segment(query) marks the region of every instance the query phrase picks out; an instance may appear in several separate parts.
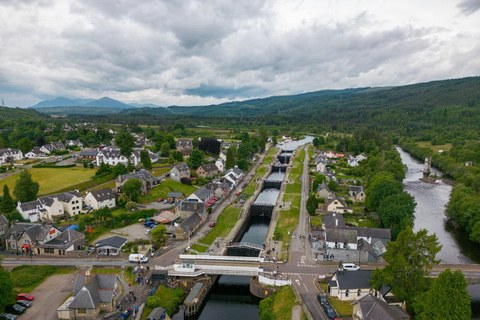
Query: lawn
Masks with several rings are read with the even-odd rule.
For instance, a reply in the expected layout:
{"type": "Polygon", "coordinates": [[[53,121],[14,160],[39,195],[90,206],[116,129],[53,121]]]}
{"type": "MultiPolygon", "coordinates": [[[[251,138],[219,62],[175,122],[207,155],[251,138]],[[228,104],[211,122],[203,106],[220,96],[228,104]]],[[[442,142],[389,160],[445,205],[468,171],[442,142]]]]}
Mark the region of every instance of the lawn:
{"type": "Polygon", "coordinates": [[[430,141],[420,141],[416,143],[418,144],[417,145],[421,147],[429,148],[435,152],[438,153],[439,150],[449,151],[452,147],[452,145],[453,144],[449,143],[442,145],[438,145],[432,146],[430,141]]]}
{"type": "Polygon", "coordinates": [[[14,268],[11,273],[14,283],[14,287],[16,292],[24,292],[28,293],[30,292],[41,283],[48,277],[55,274],[66,274],[71,273],[76,271],[76,269],[66,268],[60,268],[53,266],[41,266],[26,265],[14,268]]]}
{"type": "Polygon", "coordinates": [[[269,297],[261,301],[260,306],[260,318],[282,320],[290,320],[292,317],[292,310],[294,306],[299,304],[293,291],[290,286],[284,286],[278,291],[269,297]],[[269,315],[271,317],[266,317],[269,315]]]}
{"type": "Polygon", "coordinates": [[[179,192],[185,194],[185,196],[188,196],[198,189],[196,187],[187,185],[168,179],[151,189],[151,191],[148,195],[139,198],[139,203],[144,204],[156,201],[160,198],[165,199],[169,192],[179,192]]]}
{"type": "Polygon", "coordinates": [[[284,202],[288,202],[290,201],[292,202],[291,206],[299,208],[301,204],[301,196],[299,195],[285,193],[283,199],[284,202]]]}
{"type": "Polygon", "coordinates": [[[351,305],[352,301],[340,301],[337,297],[327,296],[330,303],[339,315],[346,316],[351,316],[353,312],[353,306],[351,305]]]}
{"type": "MultiPolygon", "coordinates": [[[[185,293],[181,288],[171,289],[166,288],[164,285],[160,285],[153,295],[154,296],[159,298],[160,306],[164,308],[169,316],[171,317],[175,312],[184,299],[185,293]]],[[[141,319],[143,320],[146,319],[153,309],[146,306],[144,309],[141,319]]]]}
{"type": "Polygon", "coordinates": [[[267,171],[267,167],[265,165],[261,165],[263,166],[258,167],[254,176],[253,179],[254,180],[258,178],[263,177],[267,171]]]}
{"type": "MultiPolygon", "coordinates": [[[[83,182],[91,182],[90,178],[94,176],[96,169],[86,169],[82,167],[75,167],[71,168],[32,168],[28,170],[31,173],[33,181],[39,182],[40,187],[38,195],[52,194],[58,190],[64,189],[70,186],[73,186],[83,182]]],[[[0,180],[0,185],[8,185],[13,197],[13,192],[16,181],[19,179],[20,173],[17,173],[4,179],[0,180]]]]}
{"type": "Polygon", "coordinates": [[[151,171],[152,175],[155,175],[153,176],[158,177],[170,171],[170,167],[165,167],[163,168],[153,168],[151,171]]]}
{"type": "Polygon", "coordinates": [[[323,215],[319,215],[315,216],[310,216],[310,224],[316,226],[321,227],[322,225],[322,221],[323,215]]]}
{"type": "Polygon", "coordinates": [[[279,236],[276,240],[283,241],[283,246],[282,251],[286,251],[287,247],[287,243],[290,243],[291,233],[295,228],[297,226],[300,212],[299,208],[290,208],[290,210],[283,210],[279,212],[279,218],[275,230],[274,234],[279,236]]]}
{"type": "Polygon", "coordinates": [[[301,194],[301,192],[302,184],[296,181],[295,182],[291,184],[287,184],[286,187],[286,193],[289,194],[301,194]]]}
{"type": "Polygon", "coordinates": [[[116,185],[115,180],[112,180],[105,184],[98,186],[95,187],[88,190],[94,191],[93,190],[103,189],[106,188],[115,189],[116,187],[116,185]]]}
{"type": "Polygon", "coordinates": [[[202,245],[196,244],[195,244],[191,246],[191,249],[196,250],[198,252],[206,252],[208,249],[208,247],[202,245]]]}
{"type": "Polygon", "coordinates": [[[200,242],[205,244],[210,245],[214,242],[217,237],[226,237],[234,226],[238,219],[238,216],[240,212],[241,208],[236,208],[233,204],[224,210],[219,216],[215,226],[208,234],[207,236],[203,238],[200,242]]]}

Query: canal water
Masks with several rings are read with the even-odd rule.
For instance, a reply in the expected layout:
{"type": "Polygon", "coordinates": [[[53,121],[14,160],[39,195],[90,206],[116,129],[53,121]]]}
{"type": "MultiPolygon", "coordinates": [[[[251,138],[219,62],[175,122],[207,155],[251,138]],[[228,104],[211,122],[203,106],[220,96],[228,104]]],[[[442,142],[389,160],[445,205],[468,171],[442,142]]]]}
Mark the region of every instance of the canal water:
{"type": "MultiPolygon", "coordinates": [[[[194,319],[203,320],[259,320],[259,305],[260,299],[252,295],[249,288],[250,284],[250,277],[228,276],[220,276],[216,284],[213,286],[203,309],[194,319]]],[[[240,242],[247,242],[260,245],[263,245],[270,221],[270,218],[265,216],[252,216],[245,230],[240,242]]],[[[276,203],[280,190],[268,189],[260,193],[255,202],[276,203]]],[[[304,139],[288,143],[281,146],[276,146],[286,150],[293,150],[300,146],[309,142],[313,141],[313,137],[308,136],[304,139]]],[[[274,172],[267,178],[274,180],[283,180],[285,175],[283,172],[274,172]]],[[[172,317],[172,320],[184,320],[182,309],[177,314],[172,317]]]]}
{"type": "MultiPolygon", "coordinates": [[[[423,172],[424,164],[414,158],[397,146],[397,149],[400,154],[403,164],[407,166],[406,177],[404,181],[404,189],[413,196],[417,204],[415,212],[414,232],[423,229],[428,230],[429,234],[435,233],[442,247],[441,251],[437,254],[437,258],[442,260],[443,263],[457,264],[474,263],[468,256],[473,254],[468,252],[457,239],[455,230],[448,222],[445,213],[446,204],[448,203],[452,187],[439,179],[436,184],[427,183],[420,180],[423,176],[423,172]]],[[[432,167],[431,173],[441,177],[444,172],[432,167]]]]}

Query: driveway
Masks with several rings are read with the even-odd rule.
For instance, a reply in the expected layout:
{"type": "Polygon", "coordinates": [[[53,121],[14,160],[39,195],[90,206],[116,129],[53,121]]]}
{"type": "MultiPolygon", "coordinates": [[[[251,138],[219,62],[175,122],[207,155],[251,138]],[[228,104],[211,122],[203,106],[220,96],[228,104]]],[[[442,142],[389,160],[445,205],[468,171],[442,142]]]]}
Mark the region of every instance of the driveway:
{"type": "Polygon", "coordinates": [[[143,225],[139,223],[135,223],[135,224],[122,228],[118,229],[114,229],[107,233],[102,235],[94,241],[96,242],[113,236],[119,236],[127,238],[127,241],[133,241],[136,239],[151,239],[150,235],[145,235],[145,231],[148,229],[143,226],[143,225]]]}
{"type": "Polygon", "coordinates": [[[76,276],[76,272],[68,274],[53,275],[49,277],[38,286],[31,292],[35,297],[32,308],[27,309],[25,314],[22,315],[17,319],[22,320],[53,319],[57,319],[57,308],[61,306],[64,301],[73,293],[74,283],[76,276]]]}

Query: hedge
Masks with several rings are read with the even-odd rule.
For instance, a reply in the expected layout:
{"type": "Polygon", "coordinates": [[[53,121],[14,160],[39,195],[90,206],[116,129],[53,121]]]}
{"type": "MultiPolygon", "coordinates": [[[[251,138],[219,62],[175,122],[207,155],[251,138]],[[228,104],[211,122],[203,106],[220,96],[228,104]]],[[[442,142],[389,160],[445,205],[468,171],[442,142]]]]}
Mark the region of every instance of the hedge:
{"type": "Polygon", "coordinates": [[[76,164],[64,165],[45,164],[44,165],[40,164],[39,164],[38,165],[34,165],[31,167],[36,168],[67,168],[76,167],[76,164]]]}

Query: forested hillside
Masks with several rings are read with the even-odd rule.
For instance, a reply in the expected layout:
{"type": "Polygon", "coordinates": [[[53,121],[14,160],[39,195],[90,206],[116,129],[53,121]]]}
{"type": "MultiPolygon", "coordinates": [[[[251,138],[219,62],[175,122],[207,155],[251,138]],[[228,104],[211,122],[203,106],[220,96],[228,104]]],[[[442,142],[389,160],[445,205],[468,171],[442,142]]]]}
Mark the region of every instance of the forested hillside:
{"type": "Polygon", "coordinates": [[[0,107],[0,123],[5,121],[12,120],[30,119],[45,120],[50,118],[50,116],[38,113],[37,111],[29,109],[19,108],[0,107]]]}

